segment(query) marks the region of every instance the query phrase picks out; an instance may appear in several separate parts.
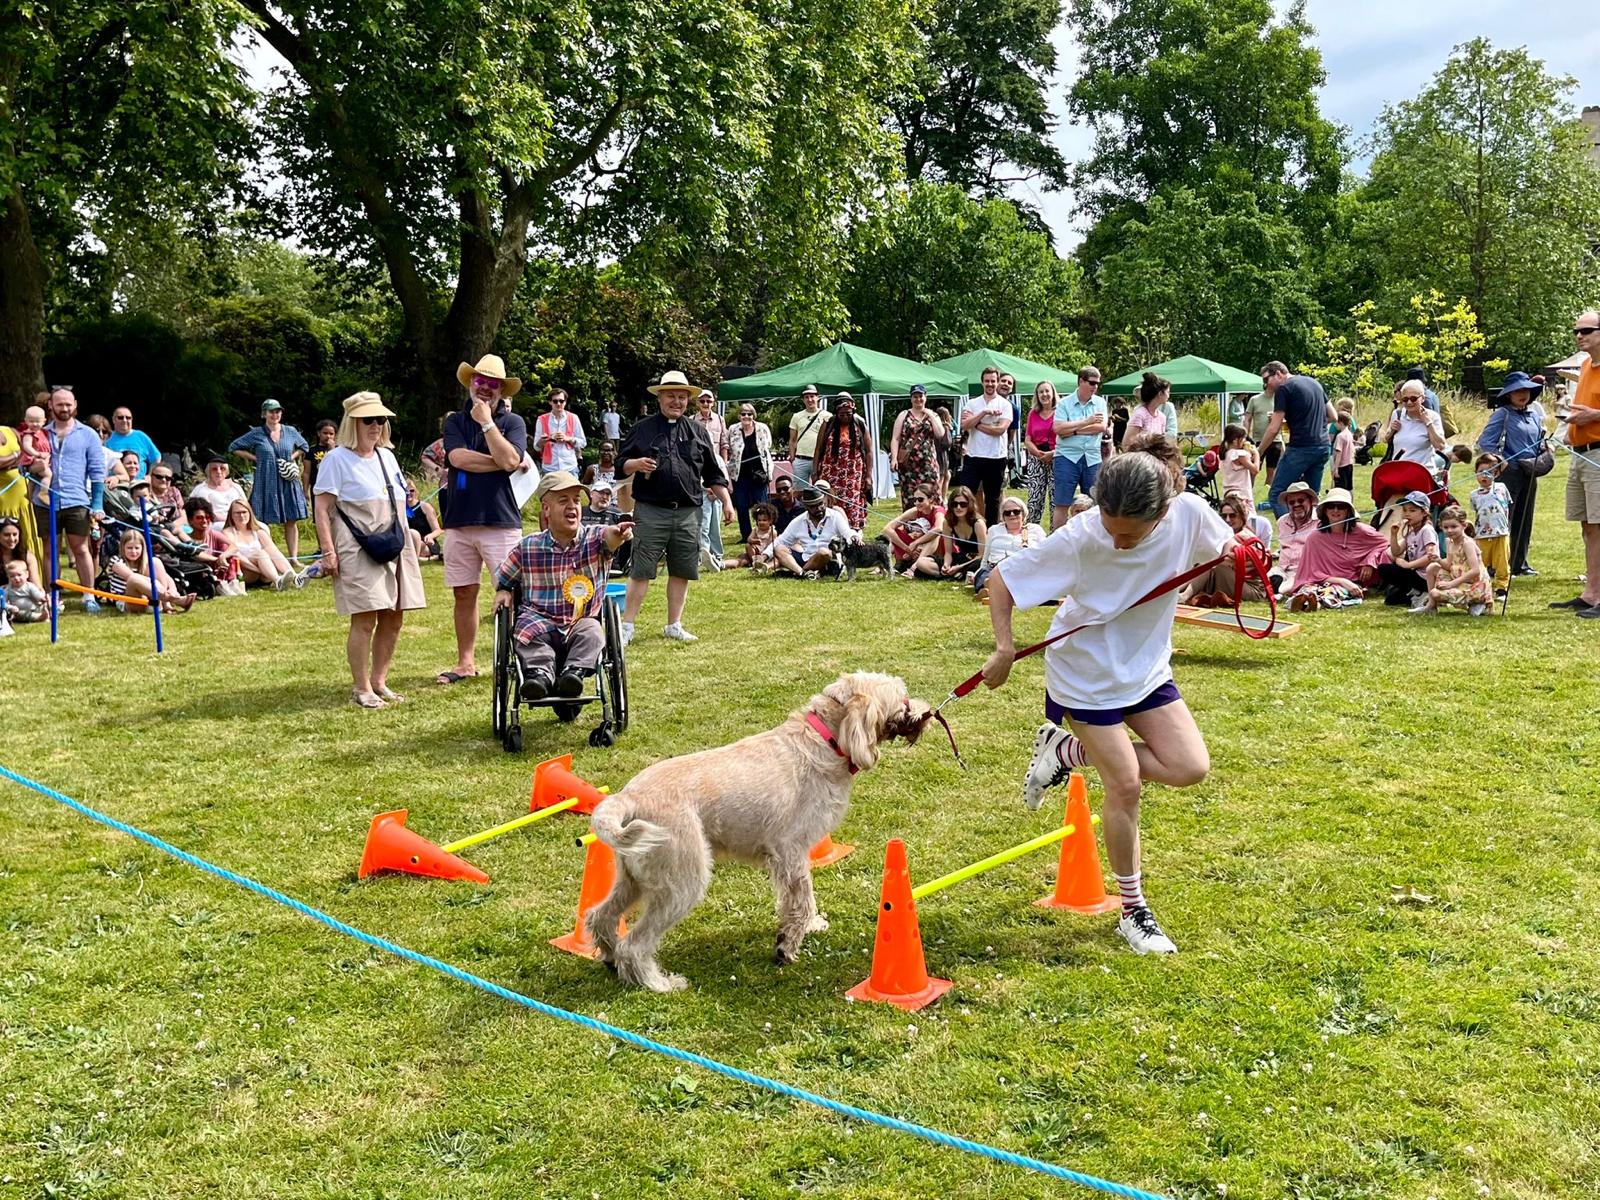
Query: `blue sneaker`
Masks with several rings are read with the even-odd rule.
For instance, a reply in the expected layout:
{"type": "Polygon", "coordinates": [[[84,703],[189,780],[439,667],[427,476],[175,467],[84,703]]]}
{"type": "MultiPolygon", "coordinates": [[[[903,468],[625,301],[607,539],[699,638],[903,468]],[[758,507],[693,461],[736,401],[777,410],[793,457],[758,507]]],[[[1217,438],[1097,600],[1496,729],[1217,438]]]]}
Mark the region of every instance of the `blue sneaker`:
{"type": "Polygon", "coordinates": [[[95,615],[100,613],[101,607],[93,597],[85,596],[83,603],[83,611],[89,615],[95,615]]]}
{"type": "Polygon", "coordinates": [[[1274,511],[1271,503],[1267,501],[1262,501],[1257,504],[1256,509],[1257,513],[1266,513],[1274,511]]]}

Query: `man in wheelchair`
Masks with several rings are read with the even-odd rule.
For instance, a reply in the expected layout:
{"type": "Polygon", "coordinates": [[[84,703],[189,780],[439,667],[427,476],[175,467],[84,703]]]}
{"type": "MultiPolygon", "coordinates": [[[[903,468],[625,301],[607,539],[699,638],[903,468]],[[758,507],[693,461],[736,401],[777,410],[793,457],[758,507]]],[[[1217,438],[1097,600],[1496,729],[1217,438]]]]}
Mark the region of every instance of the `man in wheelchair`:
{"type": "Polygon", "coordinates": [[[616,549],[632,537],[632,521],[625,520],[615,525],[582,525],[583,502],[588,491],[571,472],[553,471],[541,477],[534,494],[539,498],[542,530],[524,537],[496,571],[495,608],[516,607],[512,639],[520,677],[520,695],[525,702],[537,702],[553,695],[571,699],[582,694],[585,677],[594,673],[605,641],[599,617],[608,564],[616,549]],[[575,599],[581,590],[586,597],[582,616],[575,621],[575,599]]]}

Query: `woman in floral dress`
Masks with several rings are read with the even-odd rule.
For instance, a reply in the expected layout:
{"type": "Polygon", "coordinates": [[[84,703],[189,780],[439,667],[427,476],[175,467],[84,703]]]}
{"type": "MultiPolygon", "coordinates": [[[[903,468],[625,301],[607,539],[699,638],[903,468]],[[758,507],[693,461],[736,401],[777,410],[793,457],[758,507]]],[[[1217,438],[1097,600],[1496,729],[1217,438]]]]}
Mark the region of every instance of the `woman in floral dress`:
{"type": "Polygon", "coordinates": [[[858,530],[864,528],[868,506],[872,500],[869,462],[872,451],[865,421],[856,415],[855,403],[848,393],[840,393],[834,404],[833,415],[818,438],[812,473],[813,481],[826,481],[838,499],[852,528],[858,530]]]}
{"type": "Polygon", "coordinates": [[[903,509],[907,510],[914,506],[910,498],[921,490],[933,495],[941,495],[940,478],[939,444],[945,437],[944,426],[938,414],[927,407],[926,388],[916,384],[911,390],[911,407],[897,416],[891,438],[891,464],[896,473],[903,509]]]}

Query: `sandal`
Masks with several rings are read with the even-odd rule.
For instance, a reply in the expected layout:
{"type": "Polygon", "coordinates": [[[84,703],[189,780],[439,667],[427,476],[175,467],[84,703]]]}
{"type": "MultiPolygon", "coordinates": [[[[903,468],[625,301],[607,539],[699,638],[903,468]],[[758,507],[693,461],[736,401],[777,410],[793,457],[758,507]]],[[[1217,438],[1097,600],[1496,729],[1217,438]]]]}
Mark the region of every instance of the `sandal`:
{"type": "Polygon", "coordinates": [[[382,709],[387,707],[383,699],[373,692],[364,692],[352,690],[352,702],[357,706],[366,709],[382,709]]]}
{"type": "Polygon", "coordinates": [[[461,673],[451,669],[440,672],[436,677],[435,684],[444,685],[454,684],[464,680],[478,677],[476,673],[461,673]]]}
{"type": "Polygon", "coordinates": [[[394,692],[385,685],[374,689],[375,694],[387,703],[397,704],[403,702],[405,698],[401,695],[394,692]]]}

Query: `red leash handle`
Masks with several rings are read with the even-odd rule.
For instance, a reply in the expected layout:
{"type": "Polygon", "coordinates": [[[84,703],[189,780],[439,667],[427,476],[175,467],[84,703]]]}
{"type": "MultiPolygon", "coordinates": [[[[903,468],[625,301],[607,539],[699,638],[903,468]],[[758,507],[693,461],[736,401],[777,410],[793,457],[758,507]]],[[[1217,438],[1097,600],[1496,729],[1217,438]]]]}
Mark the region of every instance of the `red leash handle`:
{"type": "Polygon", "coordinates": [[[1236,541],[1225,554],[1225,559],[1230,553],[1234,563],[1235,585],[1233,601],[1234,614],[1241,632],[1255,641],[1269,638],[1276,624],[1276,596],[1268,574],[1269,564],[1259,539],[1252,536],[1246,540],[1236,541]],[[1241,610],[1248,574],[1252,570],[1260,581],[1269,605],[1269,621],[1267,627],[1259,632],[1253,631],[1245,624],[1241,610]]]}

